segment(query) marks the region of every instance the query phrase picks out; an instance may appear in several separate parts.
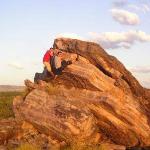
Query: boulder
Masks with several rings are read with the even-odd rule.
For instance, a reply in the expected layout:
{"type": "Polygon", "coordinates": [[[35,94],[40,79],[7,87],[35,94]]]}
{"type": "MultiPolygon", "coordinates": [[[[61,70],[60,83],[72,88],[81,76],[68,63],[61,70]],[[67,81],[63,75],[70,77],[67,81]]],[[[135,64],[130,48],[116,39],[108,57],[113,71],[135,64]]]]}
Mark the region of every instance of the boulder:
{"type": "Polygon", "coordinates": [[[63,50],[62,58],[66,60],[72,60],[73,63],[65,68],[62,73],[54,79],[47,82],[41,81],[35,84],[28,80],[25,81],[25,84],[29,90],[28,94],[24,97],[21,98],[14,103],[14,109],[16,113],[16,119],[17,119],[32,125],[37,131],[45,135],[57,143],[63,143],[67,144],[78,143],[83,143],[89,145],[100,144],[105,142],[109,145],[113,144],[122,145],[121,148],[128,147],[143,146],[150,146],[150,126],[149,122],[150,118],[150,97],[148,89],[144,89],[130,72],[114,57],[106,53],[98,44],[72,39],[59,38],[54,41],[54,47],[63,50]]]}

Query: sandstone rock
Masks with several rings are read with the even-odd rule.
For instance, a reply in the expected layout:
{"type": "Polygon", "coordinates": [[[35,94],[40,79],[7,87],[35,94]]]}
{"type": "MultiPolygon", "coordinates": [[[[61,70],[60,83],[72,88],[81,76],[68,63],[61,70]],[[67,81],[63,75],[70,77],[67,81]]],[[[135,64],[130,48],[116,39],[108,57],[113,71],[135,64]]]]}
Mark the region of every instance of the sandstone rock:
{"type": "Polygon", "coordinates": [[[142,87],[138,82],[132,75],[123,65],[123,64],[119,62],[116,58],[112,56],[107,54],[102,47],[95,43],[81,41],[79,40],[67,39],[63,38],[59,38],[54,41],[54,47],[57,48],[61,49],[64,51],[72,53],[76,53],[81,56],[85,57],[87,59],[106,75],[112,78],[116,79],[120,78],[124,80],[135,95],[140,96],[144,95],[144,91],[142,87]]]}
{"type": "Polygon", "coordinates": [[[7,147],[2,145],[0,145],[0,150],[7,150],[7,147]]]}
{"type": "Polygon", "coordinates": [[[31,92],[20,102],[14,103],[15,113],[20,115],[23,120],[30,124],[39,132],[45,135],[55,143],[59,144],[63,142],[67,144],[79,142],[87,144],[99,144],[105,141],[109,141],[118,145],[123,145],[120,149],[125,147],[144,146],[150,146],[150,126],[149,122],[150,118],[150,98],[149,91],[143,88],[127,69],[114,57],[109,55],[98,45],[94,43],[79,41],[80,40],[64,39],[56,39],[54,43],[54,47],[64,50],[63,57],[66,60],[73,60],[72,64],[66,67],[61,75],[47,83],[42,81],[37,84],[35,84],[27,80],[25,83],[31,92]]]}
{"type": "Polygon", "coordinates": [[[22,118],[21,114],[20,113],[20,109],[19,111],[20,107],[20,106],[23,102],[23,98],[20,96],[16,96],[13,101],[13,111],[15,115],[15,119],[20,122],[23,121],[22,118]]]}

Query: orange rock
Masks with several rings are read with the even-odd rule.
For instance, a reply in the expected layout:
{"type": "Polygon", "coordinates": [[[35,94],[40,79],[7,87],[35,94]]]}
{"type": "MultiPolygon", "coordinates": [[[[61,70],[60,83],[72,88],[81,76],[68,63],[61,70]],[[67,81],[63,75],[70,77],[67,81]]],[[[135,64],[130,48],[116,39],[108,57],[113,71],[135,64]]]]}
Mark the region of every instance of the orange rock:
{"type": "Polygon", "coordinates": [[[101,143],[104,138],[118,145],[124,145],[119,148],[123,149],[126,147],[132,147],[137,145],[142,146],[150,146],[150,99],[149,90],[143,88],[127,69],[114,57],[106,53],[98,44],[76,40],[70,39],[64,39],[60,38],[55,40],[54,47],[64,50],[63,57],[67,60],[73,60],[73,64],[66,67],[63,71],[62,75],[58,76],[55,80],[50,80],[48,83],[44,82],[39,82],[39,84],[35,84],[27,80],[26,85],[30,90],[29,94],[24,99],[23,103],[19,104],[15,103],[13,107],[19,107],[18,112],[26,122],[29,122],[38,131],[50,137],[53,141],[69,143],[73,141],[79,141],[88,144],[96,143],[97,144],[101,143]],[[80,55],[78,61],[75,60],[77,55],[80,55]]]}

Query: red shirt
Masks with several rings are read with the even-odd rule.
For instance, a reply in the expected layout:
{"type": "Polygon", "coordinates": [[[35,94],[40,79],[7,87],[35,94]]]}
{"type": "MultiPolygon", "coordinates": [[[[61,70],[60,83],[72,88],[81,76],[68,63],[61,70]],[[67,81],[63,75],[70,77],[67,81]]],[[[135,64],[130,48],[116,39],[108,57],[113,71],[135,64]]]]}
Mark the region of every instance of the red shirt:
{"type": "Polygon", "coordinates": [[[50,62],[51,57],[53,56],[53,52],[50,50],[48,50],[45,54],[43,58],[43,62],[50,62]]]}

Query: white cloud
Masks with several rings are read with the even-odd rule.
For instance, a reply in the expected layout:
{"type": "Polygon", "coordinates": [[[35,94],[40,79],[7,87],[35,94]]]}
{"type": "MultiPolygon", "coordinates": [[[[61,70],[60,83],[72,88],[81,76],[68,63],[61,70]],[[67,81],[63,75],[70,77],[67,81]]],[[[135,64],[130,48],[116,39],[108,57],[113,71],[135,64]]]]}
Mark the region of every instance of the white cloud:
{"type": "Polygon", "coordinates": [[[141,7],[138,6],[133,4],[129,4],[128,7],[137,11],[141,10],[141,7]]]}
{"type": "Polygon", "coordinates": [[[150,12],[150,6],[146,4],[141,5],[143,6],[143,11],[146,12],[150,12]]]}
{"type": "Polygon", "coordinates": [[[98,43],[104,47],[104,48],[109,49],[124,48],[129,48],[136,42],[150,42],[150,35],[145,33],[146,32],[138,31],[131,30],[127,32],[106,32],[102,33],[98,34],[100,33],[90,32],[89,34],[91,38],[91,40],[98,43]]]}
{"type": "Polygon", "coordinates": [[[129,3],[129,1],[127,0],[116,0],[112,2],[113,8],[124,8],[125,7],[131,9],[131,10],[140,11],[144,13],[150,12],[150,3],[146,3],[146,1],[144,2],[145,1],[141,1],[142,3],[143,4],[139,3],[141,4],[136,3],[138,4],[129,3]]]}
{"type": "Polygon", "coordinates": [[[150,88],[150,80],[149,76],[150,72],[150,65],[146,65],[148,66],[136,66],[132,68],[129,68],[129,69],[138,80],[141,84],[143,86],[147,88],[150,88]]]}
{"type": "Polygon", "coordinates": [[[134,9],[134,10],[143,12],[144,13],[150,12],[150,6],[147,4],[143,4],[139,6],[132,4],[130,4],[129,6],[128,4],[128,8],[134,9]]]}
{"type": "Polygon", "coordinates": [[[119,8],[117,7],[121,8],[119,7],[123,7],[127,4],[127,0],[117,0],[113,2],[113,6],[119,8]]]}
{"type": "Polygon", "coordinates": [[[149,77],[145,77],[139,76],[135,74],[134,75],[138,80],[143,87],[148,88],[150,89],[150,78],[149,77]]]}
{"type": "Polygon", "coordinates": [[[142,81],[141,80],[141,84],[146,88],[149,88],[150,90],[150,79],[142,81]]]}
{"type": "Polygon", "coordinates": [[[22,68],[23,70],[23,67],[20,63],[16,62],[11,62],[7,65],[13,68],[21,70],[22,68]]]}
{"type": "Polygon", "coordinates": [[[140,20],[137,14],[133,13],[130,12],[122,9],[112,9],[110,10],[112,15],[113,19],[121,24],[128,25],[136,25],[140,23],[140,20]]]}
{"type": "Polygon", "coordinates": [[[41,65],[41,62],[39,61],[33,61],[30,63],[34,66],[38,66],[41,65]]]}
{"type": "Polygon", "coordinates": [[[61,37],[74,39],[84,40],[84,38],[74,33],[61,33],[57,35],[56,34],[56,38],[63,38],[61,37]]]}
{"type": "Polygon", "coordinates": [[[150,66],[138,66],[129,70],[133,71],[131,72],[138,73],[150,73],[150,66]]]}

